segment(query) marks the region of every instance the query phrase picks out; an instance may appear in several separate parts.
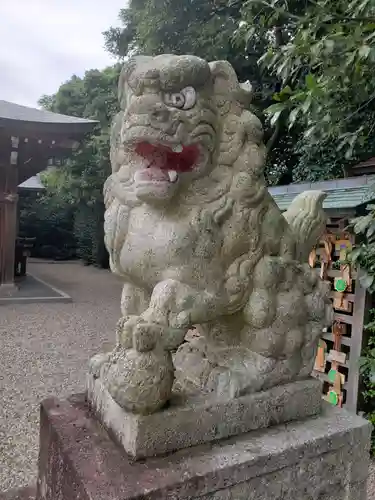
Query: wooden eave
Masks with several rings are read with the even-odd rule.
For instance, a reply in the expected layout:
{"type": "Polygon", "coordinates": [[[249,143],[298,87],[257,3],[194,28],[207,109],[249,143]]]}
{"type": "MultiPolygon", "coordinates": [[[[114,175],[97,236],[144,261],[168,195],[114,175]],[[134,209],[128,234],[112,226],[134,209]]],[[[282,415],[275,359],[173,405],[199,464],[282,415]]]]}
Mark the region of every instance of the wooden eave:
{"type": "Polygon", "coordinates": [[[60,114],[38,109],[31,108],[6,101],[0,100],[0,131],[13,136],[34,138],[43,136],[50,137],[54,135],[63,136],[74,139],[80,137],[93,130],[93,129],[98,122],[94,120],[89,120],[60,114]]]}

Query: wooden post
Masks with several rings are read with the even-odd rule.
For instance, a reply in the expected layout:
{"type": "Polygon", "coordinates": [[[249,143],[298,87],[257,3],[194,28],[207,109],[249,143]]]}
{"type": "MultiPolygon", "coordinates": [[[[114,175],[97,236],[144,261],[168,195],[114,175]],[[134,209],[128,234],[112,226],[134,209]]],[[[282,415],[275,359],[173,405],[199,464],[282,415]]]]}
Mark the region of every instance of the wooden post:
{"type": "Polygon", "coordinates": [[[0,165],[0,295],[7,295],[13,291],[15,287],[14,282],[15,246],[17,226],[18,178],[17,166],[18,156],[18,138],[12,136],[9,151],[9,159],[8,163],[4,165],[0,165]]]}
{"type": "MultiPolygon", "coordinates": [[[[349,374],[347,386],[347,394],[346,409],[351,412],[356,413],[357,411],[358,397],[360,382],[360,359],[364,342],[364,328],[368,320],[370,305],[370,297],[366,290],[360,285],[359,279],[357,279],[355,285],[355,295],[352,328],[352,333],[349,362],[349,374]]],[[[359,269],[357,273],[361,273],[359,269]]]]}

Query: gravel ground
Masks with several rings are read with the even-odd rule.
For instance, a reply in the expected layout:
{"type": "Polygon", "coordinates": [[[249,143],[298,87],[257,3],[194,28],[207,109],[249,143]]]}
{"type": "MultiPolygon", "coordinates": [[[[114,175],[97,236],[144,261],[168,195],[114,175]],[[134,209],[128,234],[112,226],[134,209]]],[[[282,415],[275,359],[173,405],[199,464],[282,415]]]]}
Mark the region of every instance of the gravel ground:
{"type": "Polygon", "coordinates": [[[375,500],[375,462],[373,462],[370,467],[368,482],[368,500],[375,500]]]}
{"type": "Polygon", "coordinates": [[[73,303],[39,304],[24,304],[0,306],[0,492],[17,486],[23,486],[35,481],[36,465],[38,450],[39,401],[52,395],[63,396],[83,390],[88,359],[97,352],[110,346],[114,340],[114,327],[119,316],[120,280],[107,271],[84,266],[76,263],[30,263],[29,272],[69,294],[73,299],[73,303]]]}
{"type": "MultiPolygon", "coordinates": [[[[35,482],[39,432],[39,401],[51,395],[63,397],[83,390],[88,358],[99,351],[108,349],[114,341],[114,327],[119,316],[120,280],[109,272],[89,267],[85,267],[78,263],[48,263],[34,262],[28,265],[31,273],[67,293],[73,298],[73,303],[39,304],[0,306],[0,492],[35,482]]],[[[375,500],[375,463],[370,468],[368,499],[375,500]]]]}

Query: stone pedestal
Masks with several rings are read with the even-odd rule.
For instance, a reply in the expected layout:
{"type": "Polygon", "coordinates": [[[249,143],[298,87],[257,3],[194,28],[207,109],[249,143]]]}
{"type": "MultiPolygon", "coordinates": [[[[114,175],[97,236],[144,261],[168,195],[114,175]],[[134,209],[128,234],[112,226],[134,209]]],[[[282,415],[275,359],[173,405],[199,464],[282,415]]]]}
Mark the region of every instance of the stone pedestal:
{"type": "Polygon", "coordinates": [[[312,378],[274,387],[268,390],[227,400],[205,394],[187,394],[182,392],[174,394],[167,408],[149,415],[141,415],[127,412],[115,402],[101,381],[89,374],[87,379],[88,397],[91,406],[98,418],[116,440],[132,458],[139,459],[163,454],[259,429],[295,420],[299,420],[319,414],[322,406],[321,382],[312,378]]]}
{"type": "Polygon", "coordinates": [[[37,500],[149,500],[166,499],[191,500],[197,498],[204,500],[283,500],[290,497],[296,500],[366,500],[366,482],[368,471],[368,452],[371,428],[368,422],[343,410],[325,406],[321,416],[251,432],[213,443],[192,447],[167,455],[135,462],[130,459],[108,434],[96,418],[91,414],[84,397],[80,394],[65,402],[50,398],[41,405],[41,441],[37,500]]]}

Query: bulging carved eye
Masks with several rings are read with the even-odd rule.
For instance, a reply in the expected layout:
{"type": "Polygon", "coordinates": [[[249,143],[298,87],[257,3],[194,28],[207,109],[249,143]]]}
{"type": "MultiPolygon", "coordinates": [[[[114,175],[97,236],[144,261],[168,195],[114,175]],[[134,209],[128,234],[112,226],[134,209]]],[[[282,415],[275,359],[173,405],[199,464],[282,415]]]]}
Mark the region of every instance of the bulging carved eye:
{"type": "Polygon", "coordinates": [[[177,93],[173,93],[165,94],[165,104],[181,109],[187,110],[192,108],[196,102],[196,93],[194,87],[186,87],[180,91],[182,92],[177,93]]]}

